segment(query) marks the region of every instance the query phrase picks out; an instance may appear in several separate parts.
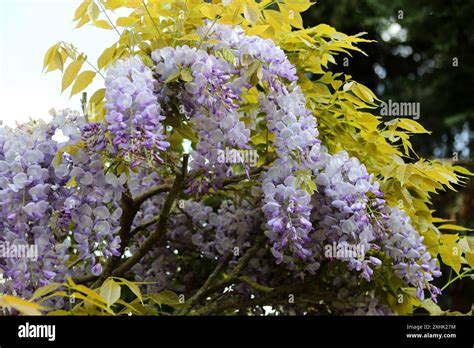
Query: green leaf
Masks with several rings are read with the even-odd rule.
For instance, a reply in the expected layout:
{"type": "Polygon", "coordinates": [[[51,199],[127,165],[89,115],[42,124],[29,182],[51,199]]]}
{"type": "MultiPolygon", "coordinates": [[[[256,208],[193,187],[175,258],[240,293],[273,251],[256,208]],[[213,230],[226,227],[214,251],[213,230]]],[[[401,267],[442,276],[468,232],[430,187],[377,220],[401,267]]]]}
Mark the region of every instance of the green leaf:
{"type": "Polygon", "coordinates": [[[172,74],[163,82],[168,83],[175,81],[181,76],[181,72],[179,71],[176,72],[172,74]]]}
{"type": "Polygon", "coordinates": [[[103,284],[100,289],[100,294],[103,299],[104,297],[104,299],[109,307],[120,299],[121,293],[121,288],[119,284],[115,282],[112,278],[108,278],[103,284]]]}
{"type": "Polygon", "coordinates": [[[96,74],[94,71],[83,71],[77,78],[73,86],[71,93],[71,97],[85,89],[87,86],[91,84],[96,74]]]}
{"type": "Polygon", "coordinates": [[[79,73],[80,70],[85,60],[85,58],[82,54],[78,59],[74,61],[69,65],[64,73],[62,80],[62,92],[70,86],[79,73]]]}
{"type": "Polygon", "coordinates": [[[171,291],[167,290],[166,290],[156,294],[151,294],[147,295],[147,297],[157,304],[160,305],[164,304],[167,305],[171,306],[175,306],[180,304],[179,297],[177,294],[171,291]]]}
{"type": "Polygon", "coordinates": [[[245,19],[251,23],[253,25],[255,25],[259,19],[259,13],[253,8],[247,4],[245,4],[244,9],[244,15],[245,19]]]}
{"type": "Polygon", "coordinates": [[[474,231],[474,229],[472,229],[465,227],[452,224],[445,224],[438,226],[438,229],[443,229],[459,231],[474,231]]]}
{"type": "Polygon", "coordinates": [[[37,289],[35,291],[30,299],[30,301],[32,301],[40,297],[42,297],[56,290],[60,287],[64,285],[63,284],[57,283],[51,283],[37,289]]]}
{"type": "Polygon", "coordinates": [[[250,84],[254,86],[258,84],[262,77],[262,62],[258,61],[254,61],[254,62],[250,64],[245,72],[245,76],[249,79],[250,84]]]}
{"type": "Polygon", "coordinates": [[[444,311],[436,304],[430,299],[426,300],[421,303],[421,307],[428,311],[430,314],[431,315],[439,316],[444,314],[444,311]]]}
{"type": "Polygon", "coordinates": [[[116,44],[114,44],[114,45],[108,48],[106,48],[98,59],[97,64],[98,62],[98,68],[101,69],[105,67],[110,63],[114,56],[116,51],[116,44]]]}
{"type": "Polygon", "coordinates": [[[130,289],[140,301],[141,302],[143,303],[143,300],[141,292],[139,288],[135,283],[123,278],[114,277],[114,279],[120,280],[119,281],[130,289]]]}
{"type": "Polygon", "coordinates": [[[461,268],[461,253],[458,247],[457,246],[447,245],[441,245],[439,248],[439,252],[442,260],[445,264],[449,266],[450,266],[458,275],[461,268]]]}

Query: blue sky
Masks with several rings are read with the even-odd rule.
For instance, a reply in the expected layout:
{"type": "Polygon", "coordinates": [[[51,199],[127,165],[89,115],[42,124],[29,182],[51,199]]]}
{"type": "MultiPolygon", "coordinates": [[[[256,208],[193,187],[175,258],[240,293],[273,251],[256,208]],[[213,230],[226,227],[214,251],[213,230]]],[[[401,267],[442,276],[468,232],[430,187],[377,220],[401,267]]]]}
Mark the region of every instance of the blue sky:
{"type": "MultiPolygon", "coordinates": [[[[86,53],[90,61],[96,64],[97,58],[104,48],[108,47],[117,39],[117,35],[114,31],[104,30],[87,25],[79,29],[75,29],[72,20],[75,10],[82,0],[0,0],[0,120],[9,125],[14,125],[16,121],[23,122],[31,118],[39,118],[48,119],[48,112],[51,108],[60,109],[67,108],[80,109],[80,94],[70,99],[68,91],[61,95],[61,82],[62,74],[58,71],[46,74],[42,73],[42,67],[44,54],[48,48],[58,41],[72,42],[78,49],[86,53]]],[[[87,90],[91,93],[101,86],[102,82],[97,77],[95,82],[87,90]]]]}

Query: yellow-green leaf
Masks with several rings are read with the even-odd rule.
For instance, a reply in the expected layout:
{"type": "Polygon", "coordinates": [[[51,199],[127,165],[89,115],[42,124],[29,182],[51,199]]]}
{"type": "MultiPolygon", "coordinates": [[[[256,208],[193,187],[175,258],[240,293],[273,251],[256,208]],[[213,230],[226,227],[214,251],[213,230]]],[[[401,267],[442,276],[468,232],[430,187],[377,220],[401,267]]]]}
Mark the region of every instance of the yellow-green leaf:
{"type": "Polygon", "coordinates": [[[107,66],[111,61],[116,51],[116,46],[114,43],[114,45],[108,48],[106,48],[98,59],[97,64],[98,62],[98,68],[101,69],[107,66]]]}
{"type": "Polygon", "coordinates": [[[459,248],[457,246],[447,245],[441,245],[439,248],[439,252],[442,260],[445,264],[449,266],[450,266],[458,275],[461,268],[461,257],[459,248]]]}
{"type": "Polygon", "coordinates": [[[105,88],[100,88],[102,89],[99,89],[91,96],[89,102],[91,103],[89,104],[95,105],[99,104],[104,99],[105,95],[105,88]]]}
{"type": "Polygon", "coordinates": [[[445,224],[438,226],[439,229],[443,229],[459,231],[474,231],[474,229],[472,229],[465,227],[452,224],[445,224]]]}
{"type": "Polygon", "coordinates": [[[95,71],[91,71],[87,70],[87,71],[82,72],[77,78],[73,86],[71,93],[71,97],[85,89],[92,81],[96,75],[95,71]]]}
{"type": "Polygon", "coordinates": [[[259,14],[257,10],[247,3],[244,7],[244,16],[247,21],[248,21],[253,25],[255,25],[257,22],[259,18],[259,14]]]}
{"type": "Polygon", "coordinates": [[[50,283],[52,284],[48,284],[37,289],[35,291],[30,299],[31,301],[44,296],[56,290],[64,284],[56,283],[50,283]]]}
{"type": "Polygon", "coordinates": [[[143,304],[143,300],[141,292],[139,288],[135,283],[123,278],[115,278],[128,287],[143,304]]]}
{"type": "Polygon", "coordinates": [[[93,0],[89,5],[87,9],[87,13],[90,18],[93,22],[96,21],[100,13],[100,10],[96,3],[93,0]]]}
{"type": "Polygon", "coordinates": [[[104,20],[97,20],[94,22],[94,26],[96,26],[96,27],[109,30],[113,29],[113,28],[108,21],[104,20]]]}
{"type": "Polygon", "coordinates": [[[41,310],[43,309],[39,304],[27,301],[20,298],[8,295],[0,296],[0,307],[12,308],[24,315],[41,315],[40,309],[41,310]]]}
{"type": "Polygon", "coordinates": [[[465,255],[464,254],[466,260],[471,268],[474,268],[474,252],[466,252],[465,255]]]}
{"type": "Polygon", "coordinates": [[[81,55],[78,59],[70,63],[69,65],[66,69],[63,76],[62,81],[62,91],[63,91],[69,87],[75,79],[79,73],[80,70],[85,60],[85,57],[81,55]]]}
{"type": "Polygon", "coordinates": [[[95,291],[83,285],[76,285],[72,286],[72,289],[79,291],[85,294],[89,297],[103,303],[106,303],[106,300],[100,295],[95,291]]]}
{"type": "Polygon", "coordinates": [[[160,305],[164,304],[172,306],[180,304],[179,297],[178,295],[171,291],[167,290],[166,290],[156,294],[150,294],[146,296],[151,299],[154,302],[160,305]]]}
{"type": "Polygon", "coordinates": [[[412,133],[431,133],[425,129],[422,125],[415,121],[407,118],[400,118],[397,125],[400,128],[404,129],[412,133]]]}
{"type": "Polygon", "coordinates": [[[81,5],[76,9],[75,14],[73,20],[74,21],[76,21],[83,17],[86,12],[91,1],[92,0],[86,0],[81,3],[81,5]]]}
{"type": "Polygon", "coordinates": [[[103,284],[100,289],[100,294],[103,299],[104,297],[104,299],[109,307],[113,304],[117,302],[118,299],[120,299],[121,293],[121,288],[119,284],[115,282],[112,278],[108,278],[103,284]]]}
{"type": "Polygon", "coordinates": [[[55,44],[46,51],[44,58],[44,64],[43,69],[44,69],[54,61],[54,58],[58,48],[58,44],[55,44]]]}

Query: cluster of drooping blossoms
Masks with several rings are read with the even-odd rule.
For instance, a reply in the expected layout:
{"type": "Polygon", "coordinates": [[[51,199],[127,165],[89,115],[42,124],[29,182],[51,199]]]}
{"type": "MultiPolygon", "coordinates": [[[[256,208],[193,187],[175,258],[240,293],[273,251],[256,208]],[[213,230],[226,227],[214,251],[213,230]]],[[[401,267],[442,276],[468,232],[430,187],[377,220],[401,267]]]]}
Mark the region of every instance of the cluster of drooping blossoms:
{"type": "Polygon", "coordinates": [[[375,243],[380,242],[382,226],[377,219],[385,206],[385,202],[381,197],[384,195],[380,192],[378,182],[374,182],[373,175],[369,175],[365,167],[354,157],[350,158],[346,152],[342,151],[333,156],[328,154],[324,148],[320,154],[324,166],[318,168],[315,172],[315,181],[319,192],[312,196],[313,209],[311,219],[314,229],[313,238],[317,242],[321,253],[325,258],[342,260],[347,261],[349,269],[354,269],[361,272],[361,276],[370,282],[373,271],[371,267],[381,265],[381,260],[372,256],[365,257],[372,250],[377,250],[381,248],[375,243]]]}
{"type": "Polygon", "coordinates": [[[62,204],[57,200],[63,198],[63,193],[56,183],[56,178],[51,169],[51,164],[58,147],[51,138],[54,133],[49,126],[41,121],[22,125],[16,129],[0,128],[0,272],[3,278],[0,284],[0,293],[12,293],[21,296],[30,296],[34,289],[54,281],[62,281],[67,273],[68,249],[71,243],[64,234],[60,235],[54,234],[50,226],[50,221],[62,204]]]}
{"type": "Polygon", "coordinates": [[[387,230],[383,242],[383,250],[385,254],[391,257],[394,261],[395,274],[400,278],[417,288],[417,297],[424,300],[424,293],[423,288],[429,290],[432,299],[436,302],[436,296],[441,294],[441,290],[430,283],[434,277],[439,277],[441,273],[436,263],[436,259],[432,259],[424,244],[422,243],[423,239],[410,223],[410,219],[405,212],[397,208],[390,208],[385,217],[387,230]]]}
{"type": "Polygon", "coordinates": [[[112,154],[117,155],[133,165],[137,165],[140,160],[156,161],[161,162],[160,152],[165,151],[169,144],[165,139],[164,130],[161,121],[165,118],[161,114],[161,109],[155,94],[155,84],[152,71],[143,62],[140,57],[136,56],[125,60],[117,62],[108,69],[105,84],[106,88],[107,128],[113,136],[112,142],[113,148],[112,154]]]}
{"type": "Polygon", "coordinates": [[[65,184],[68,194],[64,201],[63,208],[59,212],[63,219],[58,221],[59,225],[69,226],[69,230],[72,231],[73,248],[78,251],[80,257],[89,267],[92,274],[100,275],[103,269],[101,260],[113,255],[118,256],[118,251],[120,244],[118,233],[120,229],[120,219],[122,212],[120,202],[126,179],[125,173],[118,177],[110,171],[107,172],[101,155],[86,148],[74,147],[81,140],[90,139],[86,132],[91,131],[82,116],[68,114],[58,114],[53,120],[52,125],[62,131],[63,135],[70,139],[63,145],[66,152],[61,155],[59,164],[55,166],[55,173],[59,180],[65,184]],[[69,150],[68,146],[73,146],[73,151],[69,150]]]}
{"type": "Polygon", "coordinates": [[[64,282],[66,276],[76,273],[89,272],[100,274],[102,270],[99,260],[117,253],[120,240],[117,236],[121,212],[117,205],[119,201],[125,177],[118,178],[113,174],[104,174],[104,166],[100,155],[87,153],[82,149],[75,146],[81,137],[81,128],[85,126],[85,120],[76,113],[67,110],[55,114],[52,122],[48,124],[41,121],[35,121],[19,126],[15,129],[0,128],[0,237],[2,253],[0,257],[0,272],[3,278],[0,288],[0,292],[16,294],[28,298],[36,288],[52,282],[64,282]],[[67,267],[70,255],[78,255],[83,262],[75,266],[73,271],[67,267]],[[66,143],[59,143],[54,137],[59,129],[70,140],[66,143]],[[64,148],[65,152],[57,152],[64,148]]]}
{"type": "MultiPolygon", "coordinates": [[[[278,263],[283,262],[291,269],[295,268],[295,259],[306,259],[308,263],[306,269],[312,273],[319,267],[314,254],[308,247],[312,226],[310,221],[311,205],[311,195],[303,188],[297,177],[298,172],[312,169],[317,161],[320,148],[315,117],[305,108],[305,99],[296,83],[288,85],[286,81],[293,82],[297,80],[296,69],[288,60],[284,52],[271,41],[252,36],[246,36],[242,29],[225,26],[214,26],[209,36],[220,40],[218,44],[209,45],[216,51],[223,49],[229,50],[235,56],[240,67],[240,75],[244,77],[250,64],[260,63],[260,69],[257,74],[262,82],[268,85],[266,93],[259,93],[260,106],[266,115],[267,129],[275,135],[274,143],[278,157],[268,171],[262,184],[265,204],[263,210],[269,220],[267,234],[273,244],[272,251],[278,263]]],[[[209,33],[204,28],[200,33],[209,33]]]]}
{"type": "Polygon", "coordinates": [[[53,121],[48,124],[41,121],[35,121],[19,126],[15,129],[0,128],[0,240],[1,244],[0,269],[3,279],[0,292],[15,293],[24,297],[30,296],[35,289],[51,282],[62,282],[70,272],[67,265],[71,253],[78,253],[85,262],[75,269],[80,273],[84,265],[89,265],[92,272],[99,275],[101,267],[97,260],[102,256],[106,257],[116,253],[119,241],[115,235],[119,224],[120,210],[110,209],[120,198],[123,182],[112,174],[104,175],[104,167],[99,155],[90,155],[78,148],[70,153],[64,153],[58,158],[58,150],[64,146],[53,139],[57,130],[61,129],[63,135],[69,137],[69,144],[75,144],[80,138],[80,129],[86,122],[74,112],[65,111],[56,114],[53,121]]]}
{"type": "Polygon", "coordinates": [[[174,101],[178,103],[174,107],[188,120],[192,123],[199,139],[191,155],[192,159],[190,166],[193,171],[204,170],[212,176],[202,176],[193,183],[192,191],[206,193],[211,185],[218,187],[224,177],[228,175],[230,167],[219,161],[219,151],[227,147],[235,149],[244,149],[248,147],[250,131],[240,119],[242,115],[237,110],[240,103],[239,95],[246,84],[246,78],[236,75],[236,69],[230,63],[223,59],[209,54],[203,50],[184,46],[174,48],[168,47],[154,51],[152,57],[156,64],[156,72],[159,78],[161,102],[170,110],[174,101]],[[179,77],[185,82],[180,84],[172,82],[179,77]]]}

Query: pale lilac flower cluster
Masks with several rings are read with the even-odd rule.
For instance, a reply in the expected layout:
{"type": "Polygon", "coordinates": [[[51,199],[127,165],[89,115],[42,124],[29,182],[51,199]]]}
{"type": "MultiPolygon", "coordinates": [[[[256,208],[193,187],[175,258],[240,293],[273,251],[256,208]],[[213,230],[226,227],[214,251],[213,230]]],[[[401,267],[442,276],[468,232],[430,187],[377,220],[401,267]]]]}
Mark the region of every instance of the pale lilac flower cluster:
{"type": "Polygon", "coordinates": [[[88,123],[82,127],[81,132],[81,138],[84,142],[86,148],[93,152],[99,152],[105,149],[107,145],[106,134],[106,128],[105,124],[100,122],[101,123],[88,123]]]}
{"type": "MultiPolygon", "coordinates": [[[[311,240],[308,234],[312,229],[309,219],[311,209],[309,193],[302,188],[294,172],[311,168],[312,163],[316,160],[320,145],[315,117],[305,108],[305,98],[296,84],[286,86],[283,80],[296,81],[296,69],[288,60],[284,52],[271,41],[254,36],[247,36],[240,27],[233,28],[219,24],[211,28],[207,25],[197,31],[202,35],[208,34],[210,39],[218,39],[219,43],[207,45],[214,51],[228,49],[236,58],[236,65],[240,67],[240,75],[244,77],[249,66],[256,63],[261,65],[261,81],[268,83],[268,92],[259,94],[260,106],[266,115],[267,127],[275,136],[274,144],[279,157],[273,164],[262,183],[265,199],[263,210],[269,220],[269,230],[266,232],[273,244],[272,251],[278,262],[285,262],[290,268],[294,268],[294,258],[312,258],[312,252],[304,245],[311,240]]],[[[318,265],[314,265],[308,269],[314,271],[318,265]]]]}
{"type": "Polygon", "coordinates": [[[161,121],[165,118],[161,114],[161,109],[156,96],[152,70],[147,67],[139,57],[137,56],[117,62],[108,69],[106,80],[106,103],[107,113],[106,118],[108,130],[112,135],[113,152],[136,166],[140,160],[144,159],[162,162],[160,152],[165,151],[169,144],[165,139],[164,130],[161,121]]]}
{"type": "MultiPolygon", "coordinates": [[[[120,228],[120,219],[122,212],[120,202],[126,179],[125,173],[118,177],[111,171],[107,172],[101,155],[93,152],[88,148],[79,148],[72,153],[63,153],[59,165],[54,168],[55,174],[67,194],[64,198],[62,209],[58,211],[62,219],[56,219],[58,224],[69,226],[72,233],[73,241],[72,246],[79,253],[82,260],[86,261],[92,273],[98,275],[102,273],[102,260],[113,255],[117,256],[120,245],[120,239],[118,235],[120,228]]],[[[59,114],[53,120],[53,124],[70,137],[69,141],[64,146],[76,144],[78,140],[83,139],[85,131],[92,134],[86,138],[91,139],[95,125],[88,128],[83,117],[59,114]]]]}
{"type": "Polygon", "coordinates": [[[424,289],[428,289],[434,302],[436,302],[436,298],[442,291],[430,283],[434,277],[439,277],[441,273],[437,263],[437,259],[433,259],[423,243],[423,237],[414,229],[406,212],[395,207],[388,209],[386,221],[387,230],[385,238],[383,242],[383,249],[384,253],[393,259],[395,274],[403,280],[417,288],[417,297],[422,300],[425,298],[424,293],[424,289]]]}
{"type": "Polygon", "coordinates": [[[293,268],[294,259],[312,258],[312,252],[308,249],[307,244],[310,240],[310,234],[312,227],[310,220],[311,204],[311,194],[303,188],[298,179],[297,171],[304,171],[312,167],[317,159],[320,146],[317,138],[318,134],[314,117],[307,112],[303,95],[297,87],[287,93],[284,86],[278,89],[285,92],[281,94],[275,90],[271,90],[267,96],[261,95],[261,106],[267,117],[267,127],[275,136],[275,144],[279,158],[273,164],[266,174],[262,184],[265,197],[265,204],[263,210],[269,220],[267,234],[273,243],[272,251],[278,261],[286,263],[293,268]],[[284,251],[288,249],[289,253],[284,251]]]}
{"type": "MultiPolygon", "coordinates": [[[[226,25],[208,23],[197,30],[198,35],[203,39],[207,35],[208,40],[215,39],[219,41],[211,44],[204,44],[203,47],[212,49],[215,52],[224,49],[229,49],[238,60],[236,64],[241,66],[244,70],[252,63],[256,61],[262,62],[262,79],[271,82],[274,88],[278,88],[278,85],[273,85],[273,81],[277,81],[276,76],[282,77],[290,81],[296,81],[296,69],[294,65],[289,62],[284,51],[279,47],[270,39],[264,39],[257,36],[247,36],[244,30],[239,26],[233,27],[226,25]]],[[[244,71],[240,75],[245,76],[244,71]]]]}
{"type": "MultiPolygon", "coordinates": [[[[323,168],[315,168],[315,182],[319,191],[312,197],[313,207],[311,219],[314,229],[313,239],[317,241],[323,254],[325,246],[334,244],[340,247],[347,246],[357,248],[360,254],[349,257],[343,254],[342,259],[348,262],[349,269],[354,269],[362,272],[361,276],[369,281],[373,273],[371,265],[376,266],[381,265],[381,260],[375,257],[366,255],[369,251],[380,249],[375,242],[380,240],[380,230],[382,226],[378,226],[377,216],[385,206],[385,202],[381,197],[384,195],[380,192],[378,182],[374,182],[374,175],[369,175],[365,167],[356,158],[350,157],[344,150],[334,155],[329,155],[324,149],[321,153],[323,168]],[[368,195],[372,195],[372,199],[368,199],[368,195]]],[[[329,257],[337,259],[337,254],[329,257]]]]}
{"type": "Polygon", "coordinates": [[[237,71],[230,63],[223,59],[209,54],[204,50],[183,46],[174,48],[168,47],[153,52],[152,57],[156,64],[156,69],[162,89],[160,93],[163,104],[168,105],[176,100],[179,105],[175,105],[179,110],[193,125],[199,139],[191,155],[192,159],[190,166],[193,171],[204,169],[211,177],[204,176],[194,183],[192,191],[207,192],[210,185],[219,186],[221,181],[226,175],[229,168],[218,161],[218,151],[228,147],[237,149],[248,147],[250,132],[241,120],[241,114],[237,112],[240,102],[239,96],[246,79],[241,77],[233,78],[237,71]],[[180,75],[184,75],[184,82],[180,84],[175,83],[171,85],[166,82],[177,80],[180,75]]]}
{"type": "Polygon", "coordinates": [[[51,164],[59,145],[51,139],[54,132],[48,125],[41,121],[33,121],[15,129],[5,128],[0,128],[0,239],[2,254],[0,258],[0,270],[3,280],[0,284],[0,293],[10,293],[22,296],[30,296],[35,289],[54,281],[62,281],[68,272],[66,264],[69,258],[68,249],[71,243],[65,234],[56,235],[49,224],[55,213],[61,206],[60,199],[64,196],[56,184],[56,178],[51,170],[51,164]]]}

